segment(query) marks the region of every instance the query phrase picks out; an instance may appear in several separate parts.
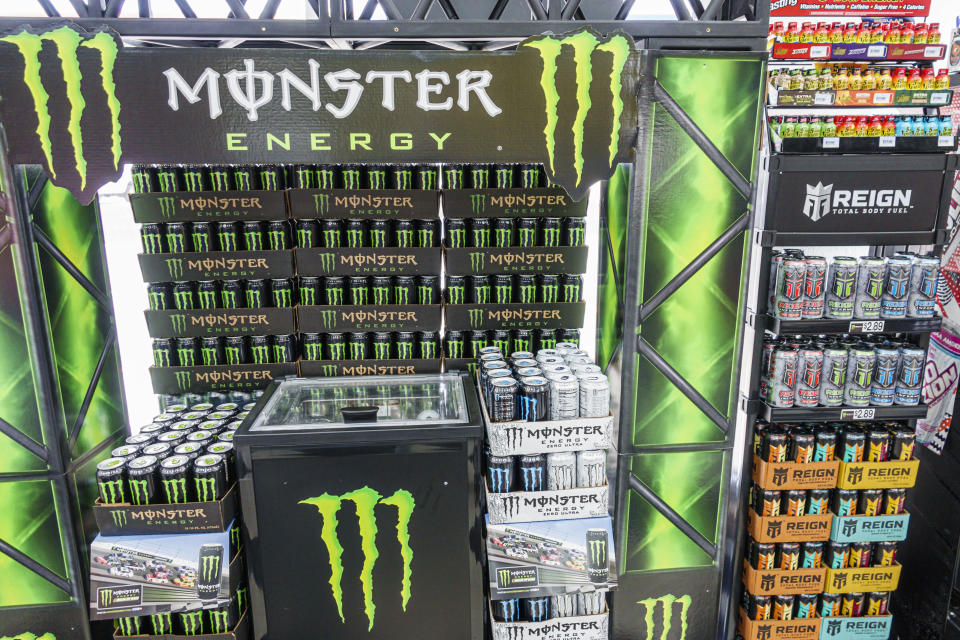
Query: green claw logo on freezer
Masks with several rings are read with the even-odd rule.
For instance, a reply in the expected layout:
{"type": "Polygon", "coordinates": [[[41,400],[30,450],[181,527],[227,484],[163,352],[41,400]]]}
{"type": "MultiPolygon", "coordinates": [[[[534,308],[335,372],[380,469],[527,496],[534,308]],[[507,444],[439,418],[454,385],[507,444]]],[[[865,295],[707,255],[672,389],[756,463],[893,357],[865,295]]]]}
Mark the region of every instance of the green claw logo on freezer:
{"type": "MultiPolygon", "coordinates": [[[[111,164],[115,175],[119,173],[122,150],[121,145],[120,103],[116,95],[114,68],[120,46],[119,41],[103,30],[90,35],[69,26],[61,26],[53,30],[38,34],[23,31],[0,38],[0,43],[14,44],[24,61],[23,81],[32,100],[37,121],[36,132],[38,142],[44,157],[44,167],[54,183],[61,184],[66,180],[59,181],[53,156],[65,153],[66,149],[54,148],[53,126],[66,129],[72,149],[73,165],[79,178],[80,191],[86,191],[88,162],[84,148],[85,142],[80,120],[96,118],[102,123],[98,129],[98,137],[104,133],[104,125],[108,126],[111,158],[108,163],[98,159],[92,160],[95,166],[111,164]],[[106,113],[92,114],[87,112],[88,98],[83,95],[83,85],[94,86],[93,81],[85,78],[85,69],[81,69],[81,48],[94,50],[99,56],[98,90],[105,94],[106,113]],[[50,97],[43,78],[51,79],[55,87],[61,83],[65,84],[67,123],[54,125],[50,109],[50,97]],[[45,41],[55,46],[59,63],[59,73],[55,74],[44,69],[40,57],[45,41]]],[[[91,181],[99,186],[98,175],[91,181]]],[[[94,72],[96,68],[91,66],[87,71],[94,72]]]]}
{"type": "Polygon", "coordinates": [[[486,199],[486,194],[471,194],[471,207],[472,213],[477,214],[481,213],[485,211],[486,199]]]}
{"type": "Polygon", "coordinates": [[[176,371],[175,375],[178,388],[182,391],[187,391],[190,386],[190,371],[176,371]]]}
{"type": "Polygon", "coordinates": [[[470,326],[474,328],[479,327],[482,322],[483,316],[483,309],[468,309],[469,320],[470,326]]]}
{"type": "Polygon", "coordinates": [[[473,272],[480,272],[484,268],[485,264],[485,254],[482,252],[471,252],[470,255],[471,268],[473,272]]]}
{"type": "Polygon", "coordinates": [[[167,502],[171,504],[178,504],[186,501],[186,478],[180,478],[176,479],[166,479],[162,480],[167,502]]]}
{"type": "Polygon", "coordinates": [[[410,546],[409,524],[415,508],[415,500],[410,492],[401,488],[385,499],[377,490],[366,487],[338,496],[326,494],[299,502],[317,507],[322,519],[321,538],[329,556],[331,590],[341,621],[345,622],[342,597],[343,555],[344,550],[338,538],[338,513],[343,502],[348,501],[353,503],[358,521],[361,547],[364,557],[360,577],[366,616],[369,622],[368,631],[373,629],[375,618],[375,605],[373,599],[373,570],[380,553],[376,544],[378,529],[375,507],[379,504],[397,508],[396,535],[403,564],[403,572],[400,590],[402,608],[404,612],[411,597],[413,552],[410,546]]]}
{"type": "Polygon", "coordinates": [[[115,527],[120,528],[126,525],[127,519],[127,514],[125,510],[119,509],[111,511],[111,516],[115,527]]]}
{"type": "Polygon", "coordinates": [[[576,112],[571,129],[573,154],[572,165],[576,178],[575,187],[582,183],[585,164],[584,152],[585,125],[592,107],[591,92],[594,76],[593,58],[596,52],[605,53],[612,57],[609,76],[606,80],[610,91],[612,116],[609,123],[608,166],[613,168],[620,141],[621,117],[624,106],[622,94],[624,86],[623,77],[627,60],[632,49],[632,41],[622,34],[613,35],[603,41],[592,31],[584,30],[562,37],[547,35],[522,43],[521,47],[530,47],[538,52],[542,62],[540,82],[546,106],[546,124],[543,130],[548,160],[546,166],[551,183],[558,172],[557,148],[566,148],[565,144],[558,145],[556,135],[559,122],[560,91],[557,85],[558,63],[568,52],[572,56],[576,86],[576,112]]]}
{"type": "Polygon", "coordinates": [[[688,613],[693,601],[689,594],[678,597],[671,594],[667,594],[656,598],[650,598],[638,601],[637,604],[645,608],[644,615],[645,635],[643,636],[644,640],[654,640],[658,638],[665,640],[669,638],[674,622],[674,618],[678,618],[677,622],[680,630],[680,634],[677,640],[685,640],[688,629],[688,613]],[[656,633],[656,613],[658,603],[662,614],[661,631],[658,637],[656,633]]]}
{"type": "Polygon", "coordinates": [[[206,583],[213,583],[220,574],[221,555],[208,555],[201,558],[202,563],[201,568],[201,580],[206,583]]]}

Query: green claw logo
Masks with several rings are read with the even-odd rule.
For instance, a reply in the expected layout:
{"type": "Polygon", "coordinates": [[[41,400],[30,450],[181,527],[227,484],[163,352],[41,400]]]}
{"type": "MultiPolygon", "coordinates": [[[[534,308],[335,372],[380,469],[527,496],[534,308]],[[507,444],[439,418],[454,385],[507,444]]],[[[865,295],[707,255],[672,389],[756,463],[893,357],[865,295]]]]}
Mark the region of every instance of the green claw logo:
{"type": "Polygon", "coordinates": [[[471,328],[477,328],[481,325],[483,317],[483,309],[469,309],[468,312],[469,317],[469,321],[471,328]]]}
{"type": "Polygon", "coordinates": [[[182,626],[185,632],[185,635],[200,635],[202,632],[202,619],[203,610],[198,610],[179,614],[182,626]]]}
{"type": "Polygon", "coordinates": [[[332,309],[326,309],[321,311],[321,322],[325,329],[330,330],[335,326],[336,322],[336,310],[332,309]]]}
{"type": "Polygon", "coordinates": [[[98,482],[100,493],[105,499],[104,504],[114,504],[124,502],[124,482],[121,478],[120,480],[102,481],[98,482]]]}
{"type": "Polygon", "coordinates": [[[431,229],[418,229],[419,246],[423,248],[428,247],[432,247],[434,243],[433,234],[434,236],[434,231],[431,229]]]}
{"type": "Polygon", "coordinates": [[[490,243],[490,228],[482,228],[480,229],[473,229],[473,235],[474,241],[473,243],[475,247],[487,247],[490,243]]]}
{"type": "Polygon", "coordinates": [[[216,308],[216,291],[208,291],[200,290],[198,294],[201,309],[207,310],[216,308]]]}
{"type": "Polygon", "coordinates": [[[579,284],[563,284],[564,294],[564,300],[567,302],[575,302],[579,301],[580,295],[580,289],[579,284]]]}
{"type": "Polygon", "coordinates": [[[333,377],[337,375],[337,365],[327,364],[329,365],[322,365],[321,372],[321,377],[333,377]]]}
{"type": "Polygon", "coordinates": [[[448,189],[456,189],[463,188],[463,173],[461,169],[455,168],[449,168],[445,170],[444,181],[444,187],[448,189]]]}
{"type": "Polygon", "coordinates": [[[251,175],[249,171],[245,169],[239,169],[234,172],[234,185],[237,190],[248,190],[252,189],[251,180],[250,182],[251,175]]]}
{"type": "Polygon", "coordinates": [[[127,521],[127,515],[126,510],[119,509],[111,511],[111,515],[115,528],[121,528],[125,526],[127,521]]]}
{"type": "Polygon", "coordinates": [[[287,242],[287,233],[283,230],[270,230],[268,233],[268,238],[270,246],[270,249],[275,251],[288,249],[287,242]]]}
{"type": "Polygon", "coordinates": [[[265,364],[269,363],[269,345],[256,345],[251,349],[254,363],[257,364],[265,364]]]}
{"type": "Polygon", "coordinates": [[[163,479],[163,485],[167,502],[171,504],[177,504],[186,502],[186,478],[181,478],[177,479],[163,479]]]}
{"type": "Polygon", "coordinates": [[[281,362],[287,362],[288,360],[285,346],[281,344],[274,344],[274,362],[280,363],[281,362]]]}
{"type": "Polygon", "coordinates": [[[16,47],[24,63],[23,82],[31,97],[37,121],[36,132],[38,142],[44,157],[44,168],[55,184],[67,186],[71,181],[56,171],[54,157],[65,153],[66,149],[55,148],[50,130],[65,128],[68,135],[73,157],[72,164],[79,180],[79,193],[87,192],[88,162],[84,149],[85,141],[81,126],[88,105],[83,90],[85,71],[81,67],[81,49],[88,49],[97,53],[99,58],[99,89],[105,96],[106,114],[86,114],[86,118],[99,117],[102,121],[101,128],[108,122],[111,161],[105,162],[99,158],[91,161],[94,167],[112,165],[113,172],[105,176],[93,175],[91,181],[96,187],[101,184],[100,177],[115,178],[120,172],[122,149],[121,145],[120,104],[116,94],[114,67],[120,45],[119,40],[102,30],[91,35],[80,32],[69,26],[63,26],[38,35],[25,30],[0,38],[0,42],[9,43],[16,47]],[[59,80],[65,84],[68,118],[66,123],[54,125],[50,111],[50,96],[41,76],[55,77],[44,69],[40,57],[44,42],[54,44],[59,62],[59,80]]]}
{"type": "Polygon", "coordinates": [[[178,388],[182,391],[187,391],[190,387],[190,375],[189,371],[175,371],[175,376],[178,388]]]}
{"type": "Polygon", "coordinates": [[[479,214],[485,211],[486,201],[486,194],[471,194],[471,210],[473,214],[479,214]]]}
{"type": "Polygon", "coordinates": [[[592,564],[596,566],[603,566],[607,564],[606,540],[602,539],[597,539],[588,541],[592,564]]]}
{"type": "Polygon", "coordinates": [[[386,172],[383,170],[368,170],[368,175],[371,185],[371,189],[386,189],[386,172]]]}
{"type": "Polygon", "coordinates": [[[162,236],[158,233],[142,234],[145,247],[145,253],[150,254],[162,253],[162,236]]]}
{"type": "Polygon", "coordinates": [[[466,242],[466,228],[459,228],[448,231],[450,239],[450,248],[461,248],[465,246],[466,242]]]}
{"type": "Polygon", "coordinates": [[[278,172],[274,169],[266,169],[261,171],[259,175],[260,179],[261,188],[265,190],[278,190],[278,172]]]}
{"type": "Polygon", "coordinates": [[[555,184],[557,175],[565,172],[566,166],[558,166],[556,133],[559,121],[560,92],[557,85],[558,66],[569,52],[572,56],[576,86],[576,114],[571,128],[573,153],[572,166],[575,177],[574,187],[579,187],[583,181],[585,168],[584,145],[587,119],[592,108],[591,91],[594,78],[595,64],[600,72],[609,64],[609,75],[606,81],[610,91],[612,116],[605,126],[609,131],[608,157],[604,159],[607,166],[613,168],[620,142],[621,118],[624,108],[624,75],[627,60],[632,50],[632,41],[624,34],[616,34],[603,41],[591,30],[582,30],[563,37],[543,36],[520,44],[537,51],[542,61],[540,83],[545,101],[546,113],[546,124],[543,130],[548,162],[546,166],[548,179],[555,184]]]}
{"type": "Polygon", "coordinates": [[[678,597],[668,594],[656,598],[650,598],[638,601],[637,604],[645,608],[644,614],[645,640],[653,640],[658,637],[655,632],[657,627],[656,618],[657,605],[659,604],[662,617],[660,639],[664,640],[669,637],[674,623],[674,617],[678,618],[680,633],[678,640],[686,640],[686,634],[688,630],[688,613],[693,601],[689,594],[678,597]],[[679,609],[675,608],[679,604],[679,609]]]}
{"type": "Polygon", "coordinates": [[[201,171],[185,170],[183,173],[185,184],[185,190],[193,192],[202,190],[202,181],[203,175],[201,171]]]}
{"type": "Polygon", "coordinates": [[[436,352],[437,348],[437,343],[430,341],[422,341],[420,344],[420,355],[421,359],[432,359],[438,357],[436,352]]]}
{"type": "Polygon", "coordinates": [[[284,308],[292,306],[292,293],[291,289],[285,288],[278,289],[274,289],[273,294],[274,306],[281,308],[284,308]]]}
{"type": "Polygon", "coordinates": [[[211,624],[211,634],[228,633],[227,623],[228,611],[211,611],[209,612],[211,624]]]}
{"type": "Polygon", "coordinates": [[[342,173],[344,181],[344,189],[360,189],[360,169],[344,169],[342,173]]]}
{"type": "Polygon", "coordinates": [[[172,258],[164,260],[166,265],[171,279],[177,280],[182,279],[183,273],[183,260],[179,258],[172,258]]]}
{"type": "Polygon", "coordinates": [[[536,228],[519,228],[519,245],[523,247],[531,247],[536,245],[536,228]]]}
{"type": "Polygon", "coordinates": [[[381,360],[389,359],[390,343],[374,343],[374,359],[381,360]]]}
{"type": "Polygon", "coordinates": [[[447,291],[449,300],[449,304],[453,305],[458,304],[464,304],[465,290],[463,286],[457,286],[453,287],[449,287],[447,291]]]}
{"type": "Polygon", "coordinates": [[[366,359],[366,344],[361,342],[351,342],[350,345],[351,360],[362,360],[366,359]]]}
{"type": "Polygon", "coordinates": [[[313,246],[313,233],[311,228],[299,228],[296,230],[297,238],[297,243],[299,248],[309,248],[313,246]]]}
{"type": "Polygon", "coordinates": [[[225,308],[230,309],[238,308],[238,303],[236,293],[236,291],[229,290],[223,289],[221,293],[222,306],[225,308]]]}
{"type": "MultiPolygon", "coordinates": [[[[395,303],[399,305],[406,305],[410,304],[409,297],[409,287],[403,286],[398,286],[394,288],[395,299],[395,303]]],[[[419,287],[418,291],[421,296],[423,295],[422,291],[423,287],[419,287]]]]}
{"type": "Polygon", "coordinates": [[[210,583],[216,582],[220,572],[221,555],[207,555],[201,558],[201,577],[203,582],[210,583]]]}
{"type": "Polygon", "coordinates": [[[234,365],[241,364],[240,359],[240,347],[234,346],[225,346],[225,353],[227,364],[234,365]]]}
{"type": "Polygon", "coordinates": [[[132,636],[140,634],[140,618],[136,616],[131,617],[126,617],[117,619],[120,634],[124,636],[132,636]]]}
{"type": "Polygon", "coordinates": [[[144,479],[140,480],[134,479],[128,479],[128,485],[130,489],[131,497],[131,502],[136,505],[146,505],[150,504],[150,501],[148,489],[148,480],[144,479]]]}
{"type": "Polygon", "coordinates": [[[318,256],[321,271],[325,273],[329,273],[333,272],[335,264],[335,254],[327,252],[328,253],[320,253],[318,256]]]}
{"type": "Polygon", "coordinates": [[[304,359],[316,361],[322,359],[321,354],[321,345],[318,343],[309,343],[303,345],[304,355],[304,359]]]}
{"type": "Polygon", "coordinates": [[[218,169],[210,169],[211,186],[212,190],[221,191],[227,190],[228,184],[228,174],[226,170],[218,169]]]}
{"type": "Polygon", "coordinates": [[[398,358],[401,359],[409,359],[413,357],[413,346],[411,342],[404,341],[404,342],[397,342],[398,358]]]}
{"type": "Polygon", "coordinates": [[[299,289],[299,300],[301,305],[316,305],[316,293],[317,291],[315,287],[301,287],[299,289]]]}
{"type": "Polygon", "coordinates": [[[170,618],[170,613],[164,614],[152,614],[150,617],[152,627],[155,635],[163,635],[171,633],[172,622],[170,618]]]}
{"type": "Polygon", "coordinates": [[[496,246],[500,248],[506,248],[512,246],[512,229],[506,228],[498,228],[496,231],[495,241],[496,239],[496,246]]]}
{"type": "Polygon", "coordinates": [[[513,188],[513,173],[511,168],[498,168],[496,170],[497,184],[498,188],[513,188]]]}
{"type": "Polygon", "coordinates": [[[322,519],[321,538],[329,556],[331,590],[341,622],[345,623],[342,599],[343,549],[337,535],[338,514],[344,501],[353,502],[359,526],[361,548],[364,558],[360,574],[365,613],[369,622],[368,631],[373,629],[376,609],[373,598],[373,574],[375,563],[379,556],[376,540],[378,529],[375,507],[379,504],[395,507],[397,511],[396,535],[403,564],[403,571],[400,591],[402,608],[405,613],[411,596],[413,551],[410,546],[409,526],[415,507],[415,500],[409,491],[399,489],[386,499],[377,491],[366,486],[360,489],[338,496],[327,494],[303,500],[299,503],[316,507],[322,519]]]}
{"type": "MultiPolygon", "coordinates": [[[[418,303],[421,305],[430,305],[435,304],[433,298],[433,287],[428,285],[423,287],[422,285],[418,287],[418,303]]],[[[397,304],[408,304],[405,302],[400,302],[398,298],[397,304]]]]}
{"type": "Polygon", "coordinates": [[[330,189],[334,187],[334,171],[330,169],[316,169],[317,184],[318,188],[325,189],[330,189]]]}
{"type": "Polygon", "coordinates": [[[482,252],[470,252],[470,256],[471,268],[473,272],[478,273],[484,269],[485,265],[485,254],[482,252]]]}
{"type": "Polygon", "coordinates": [[[244,239],[247,250],[254,251],[263,249],[262,240],[262,234],[258,231],[244,232],[244,239]]]}

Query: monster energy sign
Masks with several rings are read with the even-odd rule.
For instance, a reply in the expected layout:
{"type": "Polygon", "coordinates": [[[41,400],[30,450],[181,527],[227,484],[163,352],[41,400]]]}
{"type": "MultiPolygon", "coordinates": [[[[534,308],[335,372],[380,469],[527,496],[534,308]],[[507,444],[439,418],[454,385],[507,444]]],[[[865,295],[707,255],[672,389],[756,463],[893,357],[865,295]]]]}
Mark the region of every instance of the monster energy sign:
{"type": "MultiPolygon", "coordinates": [[[[115,34],[105,30],[87,32],[69,23],[44,31],[25,27],[0,37],[0,118],[6,126],[13,163],[41,163],[52,181],[87,202],[103,184],[118,177],[124,163],[253,164],[347,162],[536,162],[545,164],[548,179],[579,201],[593,182],[610,176],[618,162],[628,160],[636,129],[636,89],[641,61],[631,39],[620,32],[603,37],[588,29],[531,38],[510,52],[463,52],[455,55],[440,51],[328,52],[321,56],[305,50],[238,49],[127,51],[115,34]]],[[[310,204],[318,218],[333,204],[321,197],[310,204]]],[[[360,181],[347,174],[344,187],[357,189],[360,181]]]]}
{"type": "Polygon", "coordinates": [[[366,486],[338,496],[327,494],[303,500],[299,504],[312,505],[317,509],[322,519],[320,538],[326,549],[329,558],[330,574],[329,583],[341,622],[346,623],[346,617],[343,610],[343,591],[342,580],[345,569],[343,565],[344,550],[338,537],[338,515],[344,502],[353,503],[359,527],[360,543],[363,559],[359,574],[363,597],[364,609],[368,622],[368,630],[373,630],[376,608],[373,596],[373,574],[375,564],[380,554],[376,542],[378,527],[376,505],[386,505],[396,509],[396,536],[403,567],[401,582],[399,588],[401,609],[405,612],[411,597],[413,552],[410,545],[409,524],[416,505],[411,493],[403,489],[396,490],[390,497],[384,497],[377,491],[366,486]]]}

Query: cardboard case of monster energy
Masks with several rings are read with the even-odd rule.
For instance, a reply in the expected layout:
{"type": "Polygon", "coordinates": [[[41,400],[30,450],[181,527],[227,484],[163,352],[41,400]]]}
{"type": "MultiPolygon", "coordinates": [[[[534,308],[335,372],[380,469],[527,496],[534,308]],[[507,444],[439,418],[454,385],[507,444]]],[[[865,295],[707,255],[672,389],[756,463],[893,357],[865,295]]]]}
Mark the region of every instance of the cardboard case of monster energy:
{"type": "Polygon", "coordinates": [[[150,367],[150,375],[154,393],[176,395],[186,393],[198,393],[227,390],[251,391],[261,389],[273,381],[297,374],[297,362],[292,362],[266,364],[242,364],[238,365],[150,367]]]}
{"type": "Polygon", "coordinates": [[[238,514],[239,490],[235,483],[227,491],[220,500],[214,501],[165,504],[136,505],[127,503],[115,504],[103,504],[98,498],[93,508],[94,516],[99,530],[103,536],[117,536],[219,532],[225,531],[238,514]]]}
{"type": "Polygon", "coordinates": [[[490,596],[492,600],[561,595],[615,590],[618,583],[611,517],[603,517],[553,521],[498,524],[487,516],[486,541],[490,596]]]}
{"type": "Polygon", "coordinates": [[[609,636],[609,609],[600,614],[563,617],[556,617],[539,622],[527,622],[523,621],[507,622],[500,622],[490,617],[493,640],[524,640],[533,638],[547,640],[607,640],[609,636]]]}
{"type": "Polygon", "coordinates": [[[581,274],[586,272],[587,260],[589,248],[585,246],[563,247],[518,247],[498,248],[494,247],[474,248],[445,248],[444,255],[446,273],[453,275],[491,274],[581,274]]]}
{"type": "Polygon", "coordinates": [[[296,325],[296,311],[292,308],[248,308],[226,309],[159,310],[144,310],[148,332],[151,337],[205,337],[251,335],[281,335],[294,333],[296,325]]]}
{"type": "Polygon", "coordinates": [[[396,247],[368,247],[342,248],[323,248],[295,249],[298,276],[376,275],[437,275],[441,272],[442,251],[441,247],[414,247],[410,248],[396,247]]]}
{"type": "Polygon", "coordinates": [[[365,189],[289,189],[287,193],[292,217],[314,219],[437,219],[439,215],[439,192],[435,190],[403,189],[370,190],[365,189]]]}
{"type": "Polygon", "coordinates": [[[442,316],[442,305],[397,305],[330,305],[300,306],[296,309],[300,332],[389,331],[403,330],[408,331],[435,331],[440,329],[442,316]]]}
{"type": "Polygon", "coordinates": [[[451,213],[446,214],[450,217],[472,218],[477,217],[491,218],[500,217],[584,217],[587,213],[587,197],[575,202],[562,188],[548,187],[546,188],[480,189],[444,189],[442,195],[445,212],[455,212],[455,216],[451,213]]]}
{"type": "Polygon", "coordinates": [[[217,533],[106,537],[101,534],[94,539],[90,548],[90,580],[89,599],[91,619],[97,620],[215,608],[227,604],[244,571],[241,553],[231,561],[229,532],[217,533]]]}
{"type": "Polygon", "coordinates": [[[288,217],[285,199],[282,191],[253,190],[245,191],[168,192],[164,193],[137,193],[129,195],[135,223],[196,222],[211,222],[257,220],[282,220],[288,217]]]}
{"type": "Polygon", "coordinates": [[[217,280],[282,278],[295,276],[292,251],[267,251],[231,251],[204,253],[195,252],[158,254],[140,254],[138,257],[144,282],[198,281],[217,280]]]}
{"type": "Polygon", "coordinates": [[[468,330],[551,328],[582,327],[585,310],[585,302],[568,302],[570,303],[492,304],[472,304],[444,305],[444,312],[448,328],[468,330]]]}

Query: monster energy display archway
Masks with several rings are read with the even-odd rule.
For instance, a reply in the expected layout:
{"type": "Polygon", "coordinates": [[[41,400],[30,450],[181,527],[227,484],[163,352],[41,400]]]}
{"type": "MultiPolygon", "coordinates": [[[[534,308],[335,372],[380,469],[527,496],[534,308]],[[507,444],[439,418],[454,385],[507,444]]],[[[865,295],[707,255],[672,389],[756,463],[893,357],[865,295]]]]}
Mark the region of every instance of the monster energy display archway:
{"type": "MultiPolygon", "coordinates": [[[[258,164],[307,162],[542,163],[551,182],[580,200],[594,182],[607,178],[598,360],[622,373],[620,469],[617,540],[625,582],[613,613],[614,636],[693,640],[727,633],[719,597],[722,571],[730,572],[726,524],[739,345],[744,237],[752,195],[761,55],[703,55],[637,49],[632,36],[588,30],[532,37],[508,52],[390,51],[351,52],[256,49],[129,49],[112,33],[64,24],[42,29],[22,28],[0,37],[0,115],[8,145],[0,162],[6,176],[12,164],[40,164],[42,174],[17,170],[18,181],[4,184],[19,244],[42,246],[96,304],[110,308],[106,284],[77,266],[77,256],[61,249],[70,240],[35,232],[40,221],[29,212],[46,189],[70,203],[89,201],[129,163],[258,164]],[[625,335],[627,357],[616,346],[625,335]]],[[[410,488],[364,482],[335,493],[306,496],[300,513],[328,531],[312,542],[346,549],[345,541],[331,536],[328,513],[357,513],[358,550],[376,555],[362,540],[372,518],[397,531],[398,562],[391,564],[401,604],[404,598],[404,515],[423,499],[410,488]]],[[[122,394],[104,383],[116,358],[111,330],[101,350],[94,348],[90,389],[78,399],[70,442],[82,433],[83,417],[101,392],[114,400],[122,394]]],[[[359,631],[379,624],[370,576],[361,576],[362,620],[341,618],[359,631]]],[[[51,350],[36,333],[43,320],[39,292],[31,291],[27,339],[48,359],[51,350]]],[[[51,421],[57,414],[51,363],[42,362],[38,382],[51,421]]],[[[36,257],[24,250],[17,263],[30,287],[38,287],[36,257]]],[[[763,40],[746,38],[732,45],[761,51],[763,40]]],[[[111,325],[109,310],[89,326],[111,325]]],[[[105,435],[90,457],[110,449],[105,435]]],[[[15,429],[0,430],[24,447],[15,429]]]]}

